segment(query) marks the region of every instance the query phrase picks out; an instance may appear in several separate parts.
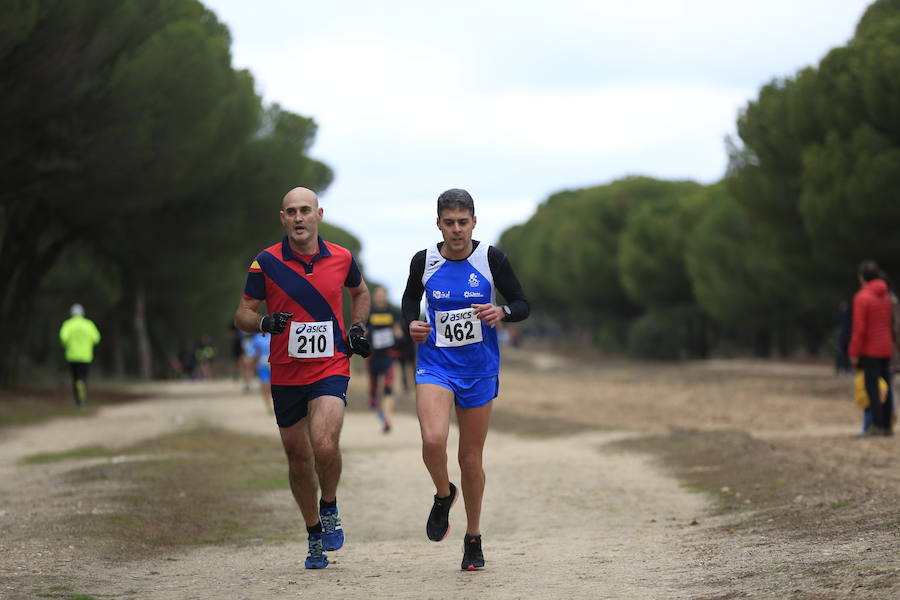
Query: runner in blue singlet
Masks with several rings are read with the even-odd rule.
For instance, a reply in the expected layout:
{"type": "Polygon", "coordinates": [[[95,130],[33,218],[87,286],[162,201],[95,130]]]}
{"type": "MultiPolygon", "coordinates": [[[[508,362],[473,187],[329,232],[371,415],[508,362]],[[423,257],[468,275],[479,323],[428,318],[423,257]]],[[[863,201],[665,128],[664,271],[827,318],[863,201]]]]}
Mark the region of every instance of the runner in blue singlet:
{"type": "Polygon", "coordinates": [[[423,444],[423,459],[436,488],[433,504],[426,526],[427,537],[434,541],[443,541],[449,530],[449,511],[457,496],[457,488],[449,479],[447,468],[447,446],[451,407],[455,407],[459,432],[459,459],[467,521],[462,570],[477,570],[484,566],[481,538],[480,519],[485,480],[482,464],[483,449],[489,425],[492,402],[499,392],[499,348],[495,326],[501,321],[521,321],[529,315],[529,304],[505,254],[491,246],[471,240],[476,221],[473,198],[466,190],[452,189],[440,194],[437,204],[437,225],[443,236],[443,242],[417,253],[412,259],[410,273],[402,303],[403,317],[412,338],[419,346],[416,373],[416,403],[423,444]],[[424,321],[420,320],[420,303],[424,293],[426,301],[424,321]],[[497,292],[507,301],[506,305],[497,305],[497,292]]]}

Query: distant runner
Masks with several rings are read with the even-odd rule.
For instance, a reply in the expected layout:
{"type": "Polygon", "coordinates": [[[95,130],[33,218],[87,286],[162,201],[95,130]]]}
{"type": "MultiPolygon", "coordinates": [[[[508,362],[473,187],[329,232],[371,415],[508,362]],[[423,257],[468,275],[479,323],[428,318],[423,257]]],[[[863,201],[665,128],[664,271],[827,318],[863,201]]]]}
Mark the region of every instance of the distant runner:
{"type": "Polygon", "coordinates": [[[272,413],[271,380],[271,372],[269,360],[270,344],[268,334],[262,332],[252,336],[249,343],[250,350],[248,355],[255,363],[255,371],[260,383],[260,388],[264,407],[268,412],[272,413]]]}
{"type": "Polygon", "coordinates": [[[447,447],[451,407],[455,407],[459,431],[459,460],[467,522],[461,569],[476,570],[484,567],[480,523],[485,477],[482,464],[483,449],[489,425],[492,403],[499,390],[499,350],[495,325],[502,321],[512,322],[524,320],[530,312],[529,304],[505,254],[493,247],[471,240],[476,221],[473,199],[466,190],[452,189],[440,194],[437,203],[437,224],[444,241],[419,252],[411,260],[409,277],[402,301],[402,313],[412,338],[419,346],[416,374],[416,401],[423,445],[423,459],[437,490],[426,526],[427,537],[433,541],[443,541],[449,530],[449,511],[457,497],[457,487],[448,480],[447,447]],[[426,301],[426,321],[420,321],[420,302],[424,292],[426,301]],[[503,306],[495,304],[498,290],[510,304],[503,306]]]}
{"type": "Polygon", "coordinates": [[[264,332],[272,334],[270,345],[271,389],[276,420],[288,459],[291,490],[305,521],[308,535],[309,553],[304,565],[309,569],[327,568],[329,562],[323,550],[337,550],[344,544],[344,534],[336,502],[337,489],[342,469],[342,461],[339,444],[349,379],[349,356],[354,352],[366,358],[370,351],[365,329],[370,303],[369,292],[351,252],[339,245],[324,241],[317,232],[324,213],[313,190],[300,187],[291,190],[283,199],[280,220],[287,233],[282,241],[263,250],[251,264],[244,292],[235,315],[235,325],[247,333],[264,332]],[[350,290],[352,325],[345,331],[342,313],[343,287],[350,290]],[[270,313],[262,317],[257,311],[264,300],[270,313]],[[317,487],[321,487],[321,497],[317,503],[317,487]]]}
{"type": "Polygon", "coordinates": [[[395,400],[393,385],[394,374],[393,366],[398,339],[402,338],[401,319],[399,311],[389,306],[386,288],[379,286],[372,292],[372,309],[368,322],[368,337],[372,346],[372,354],[367,361],[369,375],[370,407],[376,411],[382,423],[383,433],[391,432],[395,400]]]}
{"type": "Polygon", "coordinates": [[[101,339],[100,333],[92,321],[84,317],[84,310],[81,304],[76,303],[71,306],[70,311],[71,317],[64,322],[59,333],[61,342],[65,349],[66,360],[69,364],[71,373],[74,399],[76,406],[83,407],[87,400],[87,381],[90,364],[93,360],[93,348],[101,339]]]}

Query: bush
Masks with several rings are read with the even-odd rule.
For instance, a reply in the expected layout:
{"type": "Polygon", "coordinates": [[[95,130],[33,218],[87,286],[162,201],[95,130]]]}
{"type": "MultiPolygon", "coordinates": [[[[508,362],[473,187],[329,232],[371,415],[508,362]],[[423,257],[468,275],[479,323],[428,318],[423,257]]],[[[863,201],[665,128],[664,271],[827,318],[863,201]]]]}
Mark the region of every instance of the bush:
{"type": "Polygon", "coordinates": [[[628,332],[628,353],[636,358],[656,360],[677,360],[681,358],[683,349],[682,336],[682,323],[677,319],[653,313],[647,313],[631,322],[628,332]]]}

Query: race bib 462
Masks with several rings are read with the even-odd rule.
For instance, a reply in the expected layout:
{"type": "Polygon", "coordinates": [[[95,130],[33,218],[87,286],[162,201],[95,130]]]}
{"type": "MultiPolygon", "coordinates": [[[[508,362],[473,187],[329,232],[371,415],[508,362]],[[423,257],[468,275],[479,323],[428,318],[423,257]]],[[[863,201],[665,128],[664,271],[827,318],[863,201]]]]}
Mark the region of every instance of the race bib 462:
{"type": "Polygon", "coordinates": [[[435,311],[435,321],[436,347],[457,347],[482,342],[482,324],[475,314],[474,309],[470,308],[448,311],[435,311]]]}

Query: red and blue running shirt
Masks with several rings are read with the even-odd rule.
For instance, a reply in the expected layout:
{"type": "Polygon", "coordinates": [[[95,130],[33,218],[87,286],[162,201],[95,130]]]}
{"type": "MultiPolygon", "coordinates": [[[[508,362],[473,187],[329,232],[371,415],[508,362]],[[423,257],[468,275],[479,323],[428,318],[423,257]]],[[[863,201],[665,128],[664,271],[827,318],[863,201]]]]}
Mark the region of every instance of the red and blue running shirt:
{"type": "Polygon", "coordinates": [[[307,385],[332,375],[349,376],[349,362],[342,315],[343,287],[357,287],[362,281],[362,276],[350,251],[340,246],[318,238],[319,251],[311,257],[301,257],[294,253],[286,236],[282,241],[263,250],[250,266],[244,293],[246,299],[265,300],[269,313],[285,311],[293,314],[288,327],[282,334],[270,336],[270,360],[273,385],[307,385]]]}

